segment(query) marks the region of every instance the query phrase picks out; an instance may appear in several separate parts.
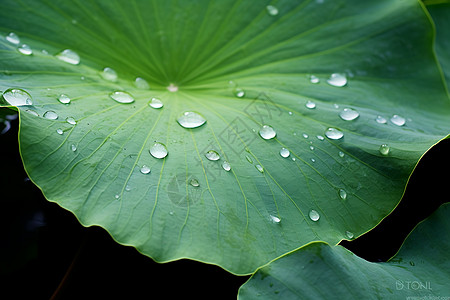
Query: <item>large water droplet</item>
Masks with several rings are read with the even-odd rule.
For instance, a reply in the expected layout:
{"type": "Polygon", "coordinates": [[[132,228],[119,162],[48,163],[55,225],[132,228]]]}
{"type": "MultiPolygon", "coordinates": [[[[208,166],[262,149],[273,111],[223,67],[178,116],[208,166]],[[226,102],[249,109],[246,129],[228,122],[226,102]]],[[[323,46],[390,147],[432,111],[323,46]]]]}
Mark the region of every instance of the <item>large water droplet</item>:
{"type": "Polygon", "coordinates": [[[150,167],[146,166],[148,165],[144,165],[140,168],[140,172],[143,174],[149,174],[151,171],[150,167]]]}
{"type": "Polygon", "coordinates": [[[2,95],[4,100],[9,104],[15,106],[33,105],[32,104],[32,100],[31,95],[27,92],[21,89],[17,89],[11,88],[12,89],[7,89],[2,95]]]}
{"type": "Polygon", "coordinates": [[[316,104],[313,102],[309,100],[308,100],[305,105],[307,108],[312,109],[316,108],[316,104]]]}
{"type": "Polygon", "coordinates": [[[58,98],[59,102],[63,104],[68,104],[72,101],[71,100],[67,95],[63,94],[61,94],[58,98]]]}
{"type": "Polygon", "coordinates": [[[311,83],[316,84],[320,82],[320,80],[317,76],[313,75],[310,75],[309,80],[311,83]]]}
{"type": "Polygon", "coordinates": [[[102,72],[101,74],[104,79],[109,81],[113,82],[117,81],[118,77],[118,76],[115,70],[109,67],[105,67],[102,72]]]}
{"type": "Polygon", "coordinates": [[[380,116],[377,116],[376,118],[376,122],[380,124],[384,124],[388,122],[387,121],[384,117],[380,116]]]}
{"type": "Polygon", "coordinates": [[[341,139],[344,135],[341,131],[335,128],[329,128],[325,131],[325,135],[330,139],[335,140],[341,139]]]}
{"type": "Polygon", "coordinates": [[[312,210],[309,212],[309,216],[311,220],[315,222],[319,220],[320,216],[319,214],[316,210],[312,210]]]}
{"type": "Polygon", "coordinates": [[[257,164],[256,166],[255,164],[255,168],[261,173],[265,172],[264,171],[264,169],[261,165],[257,164]]]}
{"type": "Polygon", "coordinates": [[[235,96],[239,98],[241,98],[245,96],[245,92],[244,90],[240,88],[236,88],[234,91],[235,96]]]}
{"type": "Polygon", "coordinates": [[[273,223],[278,224],[282,221],[281,220],[280,218],[276,216],[270,215],[270,218],[273,223]]]}
{"type": "Polygon", "coordinates": [[[20,43],[20,39],[18,35],[12,32],[11,32],[6,36],[6,40],[11,43],[15,45],[18,45],[20,43]]]}
{"type": "Polygon", "coordinates": [[[77,124],[76,120],[72,117],[67,117],[66,120],[66,122],[72,125],[76,125],[77,124]]]}
{"type": "Polygon", "coordinates": [[[144,79],[140,77],[137,77],[135,80],[135,86],[140,89],[149,89],[150,87],[147,81],[144,79]]]}
{"type": "Polygon", "coordinates": [[[21,54],[29,56],[29,55],[33,54],[33,52],[30,46],[26,44],[21,45],[17,50],[21,53],[21,54]]]}
{"type": "Polygon", "coordinates": [[[382,144],[379,148],[379,152],[383,155],[387,156],[389,154],[390,148],[387,144],[382,144]]]}
{"type": "Polygon", "coordinates": [[[260,128],[259,133],[262,138],[267,140],[270,139],[274,138],[276,136],[276,132],[271,126],[267,125],[263,125],[261,129],[260,128]]]}
{"type": "Polygon", "coordinates": [[[267,11],[269,15],[274,16],[278,14],[279,12],[277,8],[275,6],[271,5],[267,5],[266,8],[267,11]]]}
{"type": "Polygon", "coordinates": [[[223,161],[222,166],[223,169],[228,172],[229,171],[231,170],[231,166],[230,165],[227,161],[223,161]]]}
{"type": "Polygon", "coordinates": [[[43,114],[43,118],[44,117],[48,119],[54,120],[58,119],[58,116],[56,112],[54,111],[47,111],[43,114]]]}
{"type": "Polygon", "coordinates": [[[338,87],[342,87],[346,85],[347,83],[347,79],[345,75],[346,74],[334,73],[333,72],[327,81],[327,83],[333,86],[338,87]]]}
{"type": "Polygon", "coordinates": [[[285,158],[289,157],[290,153],[291,152],[287,149],[283,147],[282,149],[281,147],[280,154],[281,156],[285,158]]]}
{"type": "Polygon", "coordinates": [[[125,104],[134,102],[134,98],[128,93],[123,91],[113,91],[109,96],[114,100],[120,103],[121,103],[125,104]]]}
{"type": "Polygon", "coordinates": [[[184,112],[177,120],[177,121],[182,127],[187,128],[195,128],[205,124],[206,120],[200,115],[194,112],[184,112]]]}
{"type": "Polygon", "coordinates": [[[156,141],[151,147],[149,151],[152,156],[159,159],[165,158],[168,154],[168,152],[166,147],[164,144],[157,142],[156,141]]]}
{"type": "Polygon", "coordinates": [[[395,115],[392,116],[390,120],[391,120],[392,123],[398,126],[402,126],[404,125],[406,121],[404,117],[395,114],[395,115]]]}
{"type": "Polygon", "coordinates": [[[347,192],[343,189],[339,189],[338,193],[340,198],[343,200],[346,200],[347,196],[347,192]]]}
{"type": "Polygon", "coordinates": [[[199,181],[197,179],[193,178],[189,181],[189,182],[191,186],[195,187],[199,187],[200,185],[199,181]]]}
{"type": "Polygon", "coordinates": [[[148,105],[153,108],[157,109],[162,108],[164,104],[163,103],[160,99],[156,98],[152,98],[149,102],[148,105]]]}
{"type": "Polygon", "coordinates": [[[65,62],[70,64],[77,65],[80,63],[80,56],[74,51],[69,49],[65,49],[57,54],[56,55],[57,58],[65,62]]]}
{"type": "Polygon", "coordinates": [[[359,117],[359,113],[355,110],[350,108],[344,108],[340,113],[341,120],[342,119],[346,121],[350,121],[354,120],[359,117]]]}
{"type": "Polygon", "coordinates": [[[207,159],[212,161],[216,161],[220,159],[220,155],[215,151],[214,150],[211,150],[207,151],[205,155],[207,159]]]}

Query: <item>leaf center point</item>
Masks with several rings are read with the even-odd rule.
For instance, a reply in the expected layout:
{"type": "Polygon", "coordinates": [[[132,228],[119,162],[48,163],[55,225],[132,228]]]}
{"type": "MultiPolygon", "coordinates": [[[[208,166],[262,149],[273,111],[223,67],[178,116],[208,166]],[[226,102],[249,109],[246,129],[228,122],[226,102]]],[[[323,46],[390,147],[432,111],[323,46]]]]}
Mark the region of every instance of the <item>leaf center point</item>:
{"type": "Polygon", "coordinates": [[[179,88],[178,87],[178,86],[172,83],[170,83],[169,86],[166,87],[169,92],[177,92],[179,88]]]}

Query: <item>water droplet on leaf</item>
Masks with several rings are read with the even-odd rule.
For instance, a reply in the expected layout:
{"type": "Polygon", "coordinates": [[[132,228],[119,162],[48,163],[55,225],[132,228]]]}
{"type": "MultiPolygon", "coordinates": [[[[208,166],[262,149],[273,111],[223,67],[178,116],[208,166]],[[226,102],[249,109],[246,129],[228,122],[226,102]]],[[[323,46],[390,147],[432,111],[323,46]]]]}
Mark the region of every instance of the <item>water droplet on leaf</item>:
{"type": "Polygon", "coordinates": [[[223,161],[222,166],[223,169],[228,172],[229,171],[231,170],[231,166],[230,165],[227,161],[223,161]]]}
{"type": "Polygon", "coordinates": [[[149,174],[151,171],[150,167],[146,166],[148,165],[144,165],[140,168],[140,172],[143,174],[149,174]]]}
{"type": "Polygon", "coordinates": [[[316,84],[320,82],[320,80],[317,76],[313,75],[310,75],[309,80],[311,83],[316,84]]]}
{"type": "Polygon", "coordinates": [[[387,144],[383,144],[379,147],[379,151],[382,155],[386,155],[385,156],[389,154],[390,148],[387,144]]]}
{"type": "Polygon", "coordinates": [[[33,54],[33,52],[30,46],[26,44],[21,45],[17,50],[21,53],[21,54],[29,56],[29,55],[33,54]]]}
{"type": "Polygon", "coordinates": [[[328,139],[336,140],[341,139],[344,135],[341,131],[335,128],[328,128],[325,132],[326,137],[330,138],[328,139]]]}
{"type": "Polygon", "coordinates": [[[15,106],[33,105],[32,104],[32,100],[31,95],[27,92],[21,89],[17,89],[11,88],[13,89],[7,89],[2,95],[4,100],[9,104],[15,106]]]}
{"type": "Polygon", "coordinates": [[[153,98],[149,101],[148,105],[153,108],[158,109],[163,107],[163,104],[161,100],[157,98],[153,98]]]}
{"type": "Polygon", "coordinates": [[[281,156],[285,158],[289,157],[290,153],[291,152],[287,149],[283,147],[282,149],[281,147],[280,154],[281,156]]]}
{"type": "Polygon", "coordinates": [[[318,212],[314,210],[312,210],[309,212],[309,216],[311,220],[315,222],[319,220],[320,216],[318,212]]]}
{"type": "Polygon", "coordinates": [[[267,140],[270,139],[274,138],[276,136],[276,132],[271,126],[267,125],[263,125],[261,129],[260,128],[259,133],[262,138],[267,140]]]}
{"type": "Polygon", "coordinates": [[[71,145],[71,149],[74,153],[77,149],[77,146],[74,144],[71,145]]]}
{"type": "Polygon", "coordinates": [[[350,108],[344,108],[340,113],[341,120],[342,119],[346,121],[350,121],[354,120],[359,117],[359,113],[355,110],[350,108]]]}
{"type": "Polygon", "coordinates": [[[109,67],[105,67],[102,72],[101,74],[104,79],[109,81],[113,82],[117,81],[118,77],[118,76],[115,70],[109,67]]]}
{"type": "Polygon", "coordinates": [[[236,88],[234,92],[234,93],[236,97],[241,98],[245,96],[245,92],[244,90],[240,88],[236,88]]]}
{"type": "Polygon", "coordinates": [[[11,43],[15,45],[18,45],[20,43],[20,39],[18,35],[12,32],[11,32],[6,36],[6,40],[11,43]]]}
{"type": "Polygon", "coordinates": [[[354,235],[352,232],[348,231],[347,230],[345,234],[348,239],[353,239],[354,235]]]}
{"type": "Polygon", "coordinates": [[[390,120],[391,120],[392,123],[398,126],[402,126],[404,125],[406,121],[404,117],[395,114],[395,115],[392,116],[390,120]]]}
{"type": "Polygon", "coordinates": [[[261,173],[265,172],[264,171],[264,169],[261,165],[257,164],[256,166],[255,164],[255,168],[261,173]]]}
{"type": "Polygon", "coordinates": [[[207,151],[205,155],[207,159],[212,161],[216,161],[220,159],[220,155],[215,151],[214,150],[211,150],[207,151]]]}
{"type": "Polygon", "coordinates": [[[59,102],[63,104],[68,104],[72,101],[71,100],[67,95],[63,94],[61,94],[58,98],[59,102]]]}
{"type": "Polygon", "coordinates": [[[54,120],[58,119],[58,116],[56,112],[54,111],[47,111],[43,114],[43,118],[44,117],[48,119],[54,120]]]}
{"type": "Polygon", "coordinates": [[[339,189],[338,193],[340,198],[343,200],[346,200],[347,196],[347,192],[343,189],[339,189]]]}
{"type": "Polygon", "coordinates": [[[308,109],[312,109],[316,108],[316,104],[313,102],[309,100],[308,100],[305,105],[308,109]]]}
{"type": "Polygon", "coordinates": [[[59,128],[59,129],[56,130],[57,133],[61,135],[63,134],[63,130],[59,128]]]}
{"type": "Polygon", "coordinates": [[[135,86],[140,89],[149,89],[150,87],[147,81],[144,79],[140,77],[137,77],[135,80],[135,86]]]}
{"type": "Polygon", "coordinates": [[[125,104],[134,102],[134,98],[128,93],[123,91],[113,91],[109,96],[114,100],[120,103],[121,103],[125,104]]]}
{"type": "Polygon", "coordinates": [[[65,49],[57,54],[56,55],[57,58],[65,62],[70,64],[77,65],[80,63],[80,58],[78,54],[74,51],[69,49],[65,49]]]}
{"type": "Polygon", "coordinates": [[[269,15],[273,16],[277,15],[279,11],[278,10],[275,6],[271,5],[267,5],[266,8],[267,11],[269,15]]]}
{"type": "Polygon", "coordinates": [[[347,83],[347,79],[345,75],[346,74],[334,73],[333,72],[327,81],[327,83],[333,86],[338,87],[342,87],[346,85],[347,83]]]}
{"type": "Polygon", "coordinates": [[[380,116],[377,116],[376,118],[376,122],[382,124],[388,123],[387,122],[387,121],[384,117],[380,116]]]}
{"type": "Polygon", "coordinates": [[[177,120],[177,121],[182,127],[187,128],[195,128],[205,124],[206,120],[200,115],[194,112],[184,112],[177,120]]]}
{"type": "Polygon", "coordinates": [[[281,219],[276,216],[270,215],[270,218],[273,223],[279,224],[281,221],[281,219]]]}
{"type": "Polygon", "coordinates": [[[153,144],[149,151],[152,156],[159,159],[165,158],[168,154],[168,152],[166,147],[164,144],[157,142],[153,144]]]}
{"type": "Polygon", "coordinates": [[[199,187],[200,185],[199,181],[197,179],[193,178],[189,181],[189,182],[191,186],[195,187],[199,187]]]}
{"type": "Polygon", "coordinates": [[[72,117],[67,117],[66,120],[66,122],[72,125],[76,125],[77,124],[76,120],[72,117]]]}

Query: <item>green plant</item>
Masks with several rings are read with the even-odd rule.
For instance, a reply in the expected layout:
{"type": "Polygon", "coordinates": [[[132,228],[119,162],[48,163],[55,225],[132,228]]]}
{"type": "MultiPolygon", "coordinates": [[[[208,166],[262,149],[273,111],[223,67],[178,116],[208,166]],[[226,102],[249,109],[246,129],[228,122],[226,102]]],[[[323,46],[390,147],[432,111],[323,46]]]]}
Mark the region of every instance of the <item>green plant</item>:
{"type": "Polygon", "coordinates": [[[422,4],[417,1],[280,1],[276,3],[247,1],[93,1],[89,2],[5,1],[0,17],[0,26],[6,37],[0,41],[2,71],[0,84],[4,106],[17,106],[20,114],[20,149],[26,171],[48,199],[73,212],[82,224],[103,226],[120,244],[130,245],[159,262],[188,258],[218,265],[236,275],[249,274],[276,258],[314,241],[322,241],[334,246],[343,239],[352,240],[373,228],[395,208],[402,196],[409,177],[422,154],[449,134],[450,103],[445,83],[433,49],[434,28],[422,4]]]}

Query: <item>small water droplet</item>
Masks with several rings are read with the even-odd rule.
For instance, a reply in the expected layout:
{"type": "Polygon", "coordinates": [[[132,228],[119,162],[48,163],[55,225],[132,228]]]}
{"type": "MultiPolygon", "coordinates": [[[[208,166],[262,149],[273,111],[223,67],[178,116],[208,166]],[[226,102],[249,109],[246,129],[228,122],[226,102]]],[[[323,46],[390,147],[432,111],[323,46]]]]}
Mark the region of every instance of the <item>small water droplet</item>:
{"type": "Polygon", "coordinates": [[[348,231],[346,231],[345,234],[348,239],[353,239],[354,235],[352,232],[348,231]]]}
{"type": "Polygon", "coordinates": [[[77,149],[77,146],[74,144],[71,145],[71,149],[74,153],[77,149]]]}
{"type": "Polygon", "coordinates": [[[9,104],[15,106],[33,105],[32,104],[32,100],[31,95],[27,92],[21,89],[17,89],[11,88],[12,89],[7,89],[3,94],[2,96],[5,101],[9,104]]]}
{"type": "Polygon", "coordinates": [[[333,107],[336,109],[339,109],[340,106],[339,105],[335,103],[334,105],[333,103],[333,107]]]}
{"type": "Polygon", "coordinates": [[[383,155],[387,156],[389,154],[390,148],[387,144],[382,144],[379,148],[379,152],[383,155]]]}
{"type": "Polygon", "coordinates": [[[164,144],[157,142],[153,144],[149,151],[152,156],[159,159],[165,158],[168,154],[168,152],[166,147],[164,144]]]}
{"type": "Polygon", "coordinates": [[[169,92],[177,92],[179,88],[175,84],[171,83],[170,82],[169,86],[166,87],[169,92]]]}
{"type": "Polygon", "coordinates": [[[344,135],[341,131],[335,128],[328,128],[325,133],[325,136],[329,138],[329,139],[336,140],[341,139],[344,135]]]}
{"type": "Polygon", "coordinates": [[[6,36],[6,40],[11,43],[15,45],[18,45],[20,43],[20,39],[18,35],[12,32],[11,32],[6,36]]]}
{"type": "Polygon", "coordinates": [[[270,215],[270,218],[273,223],[279,224],[281,221],[281,219],[280,218],[276,216],[270,215]]]}
{"type": "Polygon", "coordinates": [[[177,120],[180,126],[184,127],[185,128],[195,128],[200,126],[206,123],[206,119],[197,113],[193,112],[184,112],[177,120]]]}
{"type": "Polygon", "coordinates": [[[395,114],[395,115],[392,116],[390,120],[391,120],[392,123],[398,126],[402,126],[404,125],[406,121],[404,117],[395,114]]]}
{"type": "Polygon", "coordinates": [[[289,157],[290,155],[290,151],[287,149],[283,147],[282,149],[281,147],[280,154],[281,156],[285,158],[289,157]]]}
{"type": "Polygon", "coordinates": [[[347,196],[347,192],[343,189],[339,189],[338,192],[339,197],[343,200],[346,200],[347,196]]]}
{"type": "Polygon", "coordinates": [[[30,46],[26,44],[21,45],[17,50],[21,53],[21,54],[29,56],[29,55],[33,54],[33,52],[30,46]]]}
{"type": "Polygon", "coordinates": [[[189,181],[189,184],[194,187],[199,187],[200,185],[199,181],[197,179],[193,178],[189,181]]]}
{"type": "Polygon", "coordinates": [[[292,161],[296,161],[296,158],[294,157],[292,157],[292,161]]]}
{"type": "Polygon", "coordinates": [[[60,129],[60,128],[56,130],[57,133],[61,135],[64,133],[62,129],[60,129]]]}
{"type": "Polygon", "coordinates": [[[246,160],[250,163],[252,164],[253,162],[253,160],[251,159],[252,158],[247,155],[246,156],[246,160]]]}
{"type": "Polygon", "coordinates": [[[265,172],[264,171],[264,169],[261,165],[257,164],[256,166],[255,164],[255,168],[261,173],[265,172]]]}
{"type": "Polygon", "coordinates": [[[223,161],[222,166],[223,169],[228,172],[229,171],[231,170],[231,166],[230,165],[227,161],[223,161]]]}
{"type": "Polygon", "coordinates": [[[309,77],[309,81],[314,84],[316,84],[320,82],[320,80],[317,76],[313,75],[310,75],[309,77]]]}
{"type": "Polygon", "coordinates": [[[114,199],[119,199],[120,197],[119,193],[118,195],[117,193],[114,197],[116,198],[114,199]]]}
{"type": "Polygon", "coordinates": [[[234,91],[235,96],[239,98],[241,98],[245,96],[245,92],[244,90],[240,88],[236,88],[234,91]]]}
{"type": "Polygon", "coordinates": [[[387,122],[387,121],[384,117],[380,116],[377,116],[376,118],[376,122],[382,124],[388,123],[387,122]]]}
{"type": "Polygon", "coordinates": [[[150,167],[146,166],[148,165],[144,165],[140,168],[140,172],[143,174],[149,174],[151,171],[150,167]]]}
{"type": "Polygon", "coordinates": [[[315,150],[315,147],[313,146],[311,146],[309,147],[311,151],[315,150]]]}
{"type": "Polygon", "coordinates": [[[66,122],[72,125],[76,125],[77,124],[76,120],[72,117],[67,117],[66,120],[66,122]]]}
{"type": "Polygon", "coordinates": [[[125,191],[129,191],[127,192],[131,191],[131,186],[127,184],[125,188],[125,191]]]}
{"type": "Polygon", "coordinates": [[[140,77],[137,77],[134,82],[136,87],[140,89],[149,89],[150,87],[148,82],[144,79],[140,77]]]}
{"type": "Polygon", "coordinates": [[[104,79],[109,81],[113,82],[117,81],[118,77],[118,76],[117,72],[113,69],[109,67],[105,67],[102,72],[101,75],[104,79]]]}
{"type": "Polygon", "coordinates": [[[65,62],[70,64],[77,65],[80,63],[80,56],[74,51],[69,49],[65,49],[57,54],[56,55],[57,58],[65,62]]]}
{"type": "Polygon", "coordinates": [[[323,141],[324,139],[324,137],[320,135],[318,135],[316,136],[318,140],[323,141]]]}
{"type": "Polygon", "coordinates": [[[316,210],[312,210],[309,212],[309,216],[311,220],[315,222],[319,220],[320,216],[319,214],[316,210]]]}
{"type": "Polygon", "coordinates": [[[316,103],[312,101],[308,100],[305,105],[308,109],[315,109],[316,107],[316,103]]]}
{"type": "Polygon", "coordinates": [[[276,132],[271,126],[267,125],[263,125],[261,129],[259,130],[259,134],[262,138],[267,140],[270,139],[274,138],[276,136],[276,132]]]}
{"type": "Polygon", "coordinates": [[[214,150],[211,150],[207,151],[205,155],[207,159],[212,161],[216,161],[220,159],[220,155],[215,151],[214,150]]]}
{"type": "Polygon", "coordinates": [[[307,139],[309,136],[308,134],[304,133],[302,134],[303,138],[307,139]]]}
{"type": "Polygon", "coordinates": [[[29,109],[27,109],[26,112],[31,114],[37,117],[39,117],[39,115],[36,111],[29,109]]]}
{"type": "Polygon", "coordinates": [[[356,111],[356,110],[349,108],[344,108],[339,114],[341,118],[342,119],[346,121],[350,121],[354,120],[359,117],[359,112],[356,111]]]}
{"type": "Polygon", "coordinates": [[[274,16],[278,14],[279,12],[277,8],[275,6],[271,5],[267,5],[266,8],[267,11],[269,15],[274,16]]]}
{"type": "Polygon", "coordinates": [[[58,101],[63,104],[68,104],[72,101],[71,100],[66,94],[62,94],[58,97],[58,101]]]}
{"type": "Polygon", "coordinates": [[[163,104],[161,100],[157,98],[153,98],[149,101],[148,105],[153,108],[157,109],[162,108],[164,104],[163,104]]]}
{"type": "Polygon", "coordinates": [[[292,111],[289,111],[288,113],[289,115],[293,115],[292,111]]]}
{"type": "Polygon", "coordinates": [[[128,93],[123,91],[114,91],[109,95],[111,98],[117,102],[125,104],[134,102],[134,98],[128,93]]]}
{"type": "Polygon", "coordinates": [[[43,115],[43,117],[48,118],[46,119],[54,120],[58,119],[58,116],[56,112],[54,111],[46,111],[43,115]]]}
{"type": "Polygon", "coordinates": [[[175,212],[171,211],[170,210],[169,215],[173,216],[175,214],[173,213],[175,212]]]}
{"type": "Polygon", "coordinates": [[[333,74],[332,73],[327,81],[328,85],[329,84],[336,87],[342,87],[346,85],[347,83],[347,79],[345,75],[346,74],[334,73],[333,74]]]}
{"type": "Polygon", "coordinates": [[[340,151],[339,150],[339,154],[338,152],[339,157],[343,158],[345,156],[344,152],[340,151]]]}
{"type": "Polygon", "coordinates": [[[311,158],[311,162],[314,163],[317,161],[313,158],[311,158]]]}

